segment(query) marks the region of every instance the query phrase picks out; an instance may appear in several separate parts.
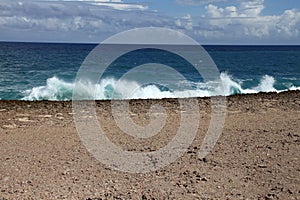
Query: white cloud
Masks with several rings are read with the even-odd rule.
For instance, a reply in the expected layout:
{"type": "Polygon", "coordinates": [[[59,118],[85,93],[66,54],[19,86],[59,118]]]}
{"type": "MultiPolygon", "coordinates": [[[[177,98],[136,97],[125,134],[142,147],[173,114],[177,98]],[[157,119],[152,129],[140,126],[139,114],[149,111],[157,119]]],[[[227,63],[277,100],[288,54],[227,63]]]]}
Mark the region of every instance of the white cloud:
{"type": "Polygon", "coordinates": [[[102,6],[107,7],[118,10],[130,11],[135,10],[147,10],[149,6],[145,5],[136,3],[124,3],[124,1],[122,0],[49,0],[49,2],[71,2],[84,3],[97,6],[102,6]]]}
{"type": "MultiPolygon", "coordinates": [[[[34,2],[24,1],[26,2],[8,1],[0,2],[0,23],[2,27],[10,28],[35,28],[41,30],[65,30],[63,31],[84,29],[88,30],[94,27],[100,28],[100,25],[110,25],[113,29],[113,26],[125,26],[130,24],[134,25],[139,20],[136,20],[136,15],[135,11],[143,11],[147,9],[147,6],[136,4],[126,4],[119,0],[98,0],[92,3],[83,1],[69,1],[65,0],[63,1],[46,1],[34,2]]],[[[145,21],[150,20],[150,15],[140,13],[138,14],[143,15],[145,21]]]]}
{"type": "Polygon", "coordinates": [[[110,7],[117,10],[125,10],[129,11],[134,10],[147,10],[148,8],[148,6],[136,4],[128,4],[120,3],[122,4],[116,3],[111,3],[101,2],[97,2],[95,3],[91,3],[92,5],[105,6],[110,7]]]}
{"type": "Polygon", "coordinates": [[[126,30],[139,27],[146,27],[153,26],[174,28],[174,18],[149,10],[147,4],[131,3],[126,3],[120,0],[95,0],[91,1],[79,0],[56,0],[25,1],[19,2],[15,0],[2,0],[0,3],[0,40],[45,41],[95,42],[100,42],[104,39],[116,33],[126,30]]]}
{"type": "Polygon", "coordinates": [[[217,6],[210,4],[209,5],[205,7],[205,8],[207,12],[207,16],[213,18],[220,18],[225,16],[223,16],[224,10],[223,8],[218,8],[217,6]]]}
{"type": "Polygon", "coordinates": [[[192,5],[197,5],[206,4],[218,2],[224,2],[228,0],[177,0],[175,1],[179,4],[192,5]]]}
{"type": "Polygon", "coordinates": [[[287,10],[279,17],[275,26],[277,31],[277,34],[282,34],[282,33],[288,37],[300,36],[299,32],[300,30],[300,12],[294,9],[290,10],[287,10]]]}
{"type": "Polygon", "coordinates": [[[216,18],[233,17],[258,17],[261,13],[264,8],[264,0],[254,0],[250,1],[245,1],[241,2],[239,7],[233,6],[228,6],[224,8],[222,8],[212,4],[210,4],[206,6],[205,7],[207,14],[208,17],[216,18]]]}
{"type": "MultiPolygon", "coordinates": [[[[172,16],[161,13],[157,11],[153,11],[145,4],[135,3],[133,4],[127,3],[123,0],[52,0],[28,1],[0,0],[0,40],[16,40],[67,41],[80,42],[77,40],[88,42],[96,42],[101,41],[107,37],[124,30],[140,27],[165,27],[175,29],[188,34],[195,39],[201,42],[212,43],[249,43],[253,42],[258,43],[277,43],[278,40],[282,43],[300,43],[300,12],[295,9],[284,10],[281,14],[269,16],[263,14],[265,6],[263,0],[238,0],[236,4],[231,5],[227,3],[223,7],[217,4],[208,4],[204,6],[205,12],[197,16],[187,12],[185,15],[177,16],[172,16]]],[[[198,0],[191,0],[192,3],[201,2],[198,0]]],[[[186,3],[190,0],[180,0],[186,3]]],[[[211,2],[213,1],[200,1],[202,2],[211,2]]]]}
{"type": "Polygon", "coordinates": [[[188,14],[180,18],[177,18],[175,21],[175,25],[178,27],[176,28],[187,30],[189,31],[193,29],[193,22],[192,18],[190,14],[188,14]]]}
{"type": "Polygon", "coordinates": [[[262,14],[265,7],[263,0],[253,0],[251,1],[243,1],[237,6],[218,7],[217,5],[210,4],[205,7],[206,11],[205,15],[199,21],[198,26],[193,26],[194,33],[205,39],[212,40],[220,38],[225,41],[240,41],[248,43],[254,42],[259,43],[284,41],[288,41],[290,42],[295,41],[299,42],[300,35],[299,31],[300,23],[300,12],[294,9],[290,10],[285,10],[282,14],[278,15],[267,16],[262,14]]]}
{"type": "Polygon", "coordinates": [[[240,8],[241,10],[241,16],[248,17],[255,17],[260,15],[262,11],[265,7],[264,6],[264,0],[251,0],[253,1],[249,1],[241,2],[240,8]]]}

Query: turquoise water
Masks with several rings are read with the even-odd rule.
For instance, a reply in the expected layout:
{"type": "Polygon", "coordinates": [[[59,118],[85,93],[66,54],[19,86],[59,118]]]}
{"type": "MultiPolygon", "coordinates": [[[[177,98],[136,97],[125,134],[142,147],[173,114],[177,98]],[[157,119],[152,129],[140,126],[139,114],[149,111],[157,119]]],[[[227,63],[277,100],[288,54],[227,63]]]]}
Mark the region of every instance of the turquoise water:
{"type": "MultiPolygon", "coordinates": [[[[71,100],[74,86],[74,81],[78,70],[86,57],[96,45],[90,44],[57,44],[35,43],[0,43],[0,98],[3,100],[71,100]]],[[[108,99],[112,98],[112,93],[117,93],[118,98],[127,98],[126,93],[127,89],[139,87],[141,88],[138,93],[132,98],[153,98],[176,97],[207,96],[218,95],[195,71],[188,67],[183,61],[177,60],[167,53],[162,51],[153,49],[140,49],[136,53],[118,60],[108,70],[96,86],[97,90],[95,93],[95,99],[108,99]],[[121,84],[124,86],[122,90],[116,91],[116,87],[119,78],[133,66],[139,63],[148,62],[152,56],[159,60],[165,64],[175,66],[175,69],[185,76],[189,82],[193,86],[193,90],[185,90],[183,80],[172,80],[168,73],[164,74],[164,70],[159,70],[168,81],[181,85],[177,91],[171,90],[166,86],[151,84],[144,86],[140,86],[133,80],[122,80],[121,84]]],[[[220,77],[225,89],[224,95],[242,94],[264,92],[279,92],[287,90],[300,90],[300,46],[203,46],[207,51],[216,64],[220,72],[220,77]]],[[[151,71],[140,72],[139,77],[155,76],[156,70],[151,71]]],[[[88,91],[90,86],[86,85],[81,88],[88,91]]]]}

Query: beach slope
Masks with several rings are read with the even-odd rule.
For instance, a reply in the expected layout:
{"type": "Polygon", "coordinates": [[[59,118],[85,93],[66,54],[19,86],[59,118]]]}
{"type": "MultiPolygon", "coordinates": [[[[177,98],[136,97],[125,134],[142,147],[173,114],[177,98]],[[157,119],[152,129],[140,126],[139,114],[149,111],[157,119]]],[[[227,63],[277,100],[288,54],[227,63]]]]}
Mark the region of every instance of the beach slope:
{"type": "MultiPolygon", "coordinates": [[[[0,199],[300,199],[300,91],[292,91],[280,93],[266,93],[232,96],[227,98],[227,115],[225,124],[222,134],[212,152],[204,159],[198,159],[198,153],[210,121],[211,104],[209,98],[199,98],[200,118],[200,125],[195,140],[183,156],[170,165],[156,171],[143,174],[131,174],[113,170],[98,161],[88,152],[77,134],[73,117],[72,102],[60,102],[40,101],[36,102],[18,101],[0,101],[0,199]]],[[[148,151],[154,151],[164,146],[176,134],[180,117],[178,101],[173,99],[162,100],[131,100],[130,105],[132,118],[137,124],[146,125],[150,122],[146,110],[154,103],[164,106],[168,115],[165,126],[160,134],[144,140],[134,138],[123,133],[114,122],[111,112],[109,101],[100,101],[96,103],[99,122],[103,124],[108,138],[123,149],[139,152],[148,151]]]]}

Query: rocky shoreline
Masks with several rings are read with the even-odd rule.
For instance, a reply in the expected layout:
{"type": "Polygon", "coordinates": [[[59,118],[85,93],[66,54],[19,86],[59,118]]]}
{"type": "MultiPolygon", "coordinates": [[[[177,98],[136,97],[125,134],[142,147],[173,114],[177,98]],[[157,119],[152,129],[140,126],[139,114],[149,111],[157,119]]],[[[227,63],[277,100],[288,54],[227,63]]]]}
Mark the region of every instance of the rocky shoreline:
{"type": "MultiPolygon", "coordinates": [[[[0,199],[176,199],[299,199],[300,193],[300,91],[291,91],[280,93],[265,93],[246,95],[236,95],[227,98],[227,116],[222,135],[211,153],[204,159],[198,159],[199,148],[207,130],[210,118],[211,106],[210,98],[198,98],[201,117],[199,130],[194,141],[183,156],[170,165],[156,171],[143,174],[132,174],[113,170],[98,161],[86,150],[78,136],[75,128],[71,101],[60,102],[42,101],[0,101],[0,199]]],[[[179,105],[177,99],[165,99],[161,100],[130,100],[131,117],[135,123],[146,126],[149,120],[147,112],[151,105],[155,103],[164,107],[168,115],[167,122],[161,134],[145,140],[132,138],[122,133],[115,124],[111,114],[110,101],[96,101],[96,110],[99,122],[103,122],[108,138],[123,149],[140,152],[147,151],[155,151],[167,144],[177,131],[180,114],[179,105]]]]}

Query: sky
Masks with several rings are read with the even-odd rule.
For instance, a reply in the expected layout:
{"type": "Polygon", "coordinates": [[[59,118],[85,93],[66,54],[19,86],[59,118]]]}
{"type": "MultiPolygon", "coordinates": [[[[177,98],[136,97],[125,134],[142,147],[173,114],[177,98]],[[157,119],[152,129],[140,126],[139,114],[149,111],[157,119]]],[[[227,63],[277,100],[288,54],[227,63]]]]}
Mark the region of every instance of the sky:
{"type": "Polygon", "coordinates": [[[197,41],[201,44],[275,44],[295,44],[300,45],[300,1],[296,0],[144,0],[140,1],[136,0],[0,0],[0,41],[50,42],[93,43],[99,43],[111,36],[117,33],[135,28],[148,27],[163,27],[172,29],[183,32],[197,41]]]}

